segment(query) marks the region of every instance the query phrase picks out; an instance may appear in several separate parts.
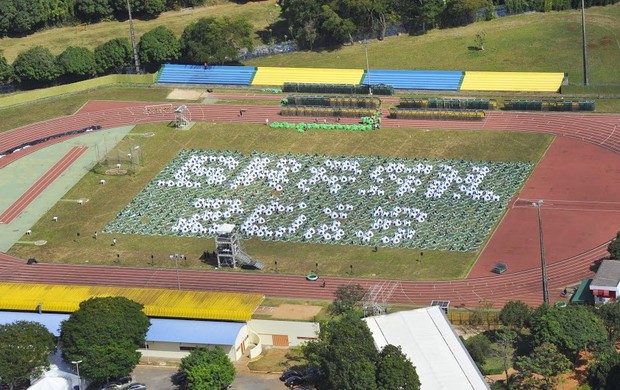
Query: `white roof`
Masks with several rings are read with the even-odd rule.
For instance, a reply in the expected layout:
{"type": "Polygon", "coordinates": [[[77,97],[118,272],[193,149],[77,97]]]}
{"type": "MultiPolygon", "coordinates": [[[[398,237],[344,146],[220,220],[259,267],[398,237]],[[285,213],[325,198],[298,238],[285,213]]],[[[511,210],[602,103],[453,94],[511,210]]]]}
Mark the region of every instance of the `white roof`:
{"type": "Polygon", "coordinates": [[[365,319],[373,335],[375,345],[379,351],[387,344],[399,346],[416,368],[421,384],[421,388],[425,390],[458,390],[473,389],[488,390],[489,388],[483,377],[443,313],[438,306],[425,308],[366,318],[365,319]]]}
{"type": "Polygon", "coordinates": [[[218,226],[217,233],[220,234],[228,234],[232,232],[234,230],[235,226],[234,224],[222,224],[218,226]]]}

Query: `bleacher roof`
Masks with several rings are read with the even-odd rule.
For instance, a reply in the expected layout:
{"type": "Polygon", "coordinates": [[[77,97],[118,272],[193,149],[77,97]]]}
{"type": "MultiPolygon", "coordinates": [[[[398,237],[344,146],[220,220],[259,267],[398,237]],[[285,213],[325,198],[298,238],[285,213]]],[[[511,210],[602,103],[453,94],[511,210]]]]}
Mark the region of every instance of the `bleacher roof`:
{"type": "MultiPolygon", "coordinates": [[[[206,345],[233,345],[240,331],[246,323],[215,321],[193,320],[163,319],[153,318],[146,336],[146,341],[201,344],[206,345]]],[[[43,325],[55,336],[59,336],[61,323],[69,318],[69,314],[16,312],[0,311],[0,325],[10,324],[19,321],[37,322],[43,325]]]]}
{"type": "Polygon", "coordinates": [[[360,84],[364,71],[361,69],[346,69],[324,68],[299,68],[277,67],[258,67],[252,83],[253,86],[283,86],[285,82],[296,83],[311,83],[334,84],[360,84]]]}
{"type": "Polygon", "coordinates": [[[561,86],[564,77],[564,73],[540,72],[488,72],[466,71],[460,89],[463,91],[496,91],[519,92],[558,92],[561,86]]]}
{"type": "Polygon", "coordinates": [[[375,345],[379,351],[388,344],[399,346],[416,368],[421,384],[421,389],[430,390],[458,389],[463,390],[488,390],[488,386],[461,341],[452,328],[448,320],[438,306],[424,308],[365,318],[373,336],[375,345]]]}
{"type": "Polygon", "coordinates": [[[168,290],[164,289],[112,287],[100,286],[73,286],[18,283],[0,283],[0,310],[33,311],[41,310],[45,312],[70,313],[78,309],[81,302],[93,297],[122,296],[144,305],[144,311],[147,316],[154,317],[239,321],[247,321],[265,297],[259,294],[233,293],[201,291],[168,290]]]}
{"type": "Polygon", "coordinates": [[[373,69],[365,73],[362,82],[364,84],[384,84],[393,86],[396,89],[419,90],[458,90],[463,76],[463,71],[411,70],[384,70],[373,69]]]}

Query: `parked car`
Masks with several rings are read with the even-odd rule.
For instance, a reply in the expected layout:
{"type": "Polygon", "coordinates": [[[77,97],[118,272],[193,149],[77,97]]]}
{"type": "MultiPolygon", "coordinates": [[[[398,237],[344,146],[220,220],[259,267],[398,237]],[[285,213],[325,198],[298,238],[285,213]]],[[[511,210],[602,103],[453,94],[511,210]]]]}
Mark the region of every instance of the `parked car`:
{"type": "Polygon", "coordinates": [[[124,390],[146,390],[146,385],[142,383],[134,383],[130,385],[124,390]]]}
{"type": "Polygon", "coordinates": [[[291,388],[302,385],[306,383],[306,379],[304,377],[296,376],[291,376],[285,381],[285,385],[290,388],[291,388]]]}
{"type": "Polygon", "coordinates": [[[287,370],[285,371],[284,371],[280,378],[281,381],[285,381],[292,376],[296,376],[301,377],[304,375],[302,373],[296,370],[287,370]]]}
{"type": "Polygon", "coordinates": [[[116,382],[110,382],[103,385],[98,389],[101,390],[118,390],[122,388],[122,386],[120,383],[116,382]]]}
{"type": "Polygon", "coordinates": [[[127,376],[119,377],[117,381],[117,382],[121,384],[126,384],[132,382],[132,377],[129,375],[125,375],[127,376]]]}
{"type": "Polygon", "coordinates": [[[507,264],[503,263],[500,262],[499,264],[498,262],[492,270],[492,272],[497,274],[501,274],[507,271],[507,264]]]}

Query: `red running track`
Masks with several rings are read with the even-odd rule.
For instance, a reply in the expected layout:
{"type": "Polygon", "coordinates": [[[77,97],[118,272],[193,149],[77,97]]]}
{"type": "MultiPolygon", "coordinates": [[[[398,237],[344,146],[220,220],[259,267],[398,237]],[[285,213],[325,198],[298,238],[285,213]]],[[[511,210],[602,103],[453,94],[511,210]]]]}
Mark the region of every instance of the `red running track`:
{"type": "MultiPolygon", "coordinates": [[[[604,114],[576,114],[489,112],[484,122],[442,121],[416,121],[384,119],[384,127],[436,128],[543,132],[586,142],[608,150],[612,156],[620,154],[620,130],[617,131],[620,115],[604,114]]],[[[489,300],[499,307],[509,300],[520,299],[532,305],[541,304],[540,269],[535,267],[514,272],[510,271],[500,276],[494,275],[449,281],[401,281],[390,302],[428,305],[432,299],[451,300],[453,306],[462,305],[475,308],[483,298],[489,300]]],[[[0,280],[5,281],[67,284],[110,285],[177,289],[177,276],[174,270],[162,269],[39,264],[27,267],[24,261],[0,253],[0,280]]],[[[383,282],[379,280],[343,278],[326,278],[327,288],[320,288],[318,284],[307,282],[301,276],[215,271],[179,270],[179,279],[182,289],[254,292],[274,297],[289,297],[305,299],[332,299],[337,285],[353,282],[368,286],[383,282]]],[[[173,114],[145,115],[144,106],[153,104],[129,102],[90,102],[78,114],[31,125],[0,135],[0,150],[11,144],[21,144],[26,140],[40,138],[51,132],[50,128],[72,129],[95,125],[110,128],[133,124],[174,121],[173,114]]],[[[188,104],[190,121],[265,123],[264,119],[298,122],[304,118],[278,116],[279,107],[265,106],[188,104]],[[242,108],[247,110],[241,118],[238,112],[242,108]]],[[[593,274],[591,267],[598,260],[607,255],[606,242],[578,254],[547,264],[550,291],[563,288],[593,274]]],[[[356,120],[342,119],[345,124],[356,120]]]]}
{"type": "Polygon", "coordinates": [[[8,224],[14,219],[52,183],[57,178],[87,150],[87,147],[79,146],[81,147],[74,147],[63,157],[55,164],[36,182],[0,215],[0,224],[8,224]]]}

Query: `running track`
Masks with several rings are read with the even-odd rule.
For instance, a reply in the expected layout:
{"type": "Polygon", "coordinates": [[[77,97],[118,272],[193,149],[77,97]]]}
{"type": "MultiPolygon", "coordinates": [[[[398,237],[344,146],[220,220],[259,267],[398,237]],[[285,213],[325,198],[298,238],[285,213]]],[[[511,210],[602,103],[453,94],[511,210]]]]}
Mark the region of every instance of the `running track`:
{"type": "MultiPolygon", "coordinates": [[[[504,130],[538,132],[573,138],[599,146],[620,155],[620,115],[602,114],[575,114],[488,112],[485,122],[441,121],[415,121],[384,119],[383,126],[391,127],[504,130]]],[[[482,299],[488,299],[500,308],[507,300],[520,299],[532,305],[541,304],[540,269],[534,268],[517,272],[453,281],[402,281],[389,301],[396,303],[412,303],[426,305],[433,299],[451,300],[453,306],[476,307],[482,299]]],[[[162,269],[43,264],[28,267],[23,260],[0,253],[0,281],[94,285],[110,285],[177,289],[177,275],[175,270],[162,269]]],[[[178,270],[181,289],[257,292],[273,297],[288,297],[306,299],[332,299],[337,285],[353,282],[368,286],[383,282],[377,280],[338,278],[326,278],[327,288],[320,288],[318,284],[307,282],[301,276],[212,271],[178,270]]],[[[26,126],[0,135],[0,150],[51,134],[92,125],[101,125],[104,129],[140,123],[169,122],[175,119],[173,114],[144,115],[145,103],[125,102],[91,102],[75,115],[26,126]]],[[[293,121],[301,121],[296,117],[277,117],[278,107],[265,106],[188,104],[190,121],[235,122],[264,123],[265,118],[293,121]],[[242,117],[238,117],[241,108],[248,109],[242,117]]],[[[591,265],[607,255],[605,242],[592,249],[568,258],[548,264],[549,290],[553,291],[592,275],[591,265]]],[[[3,157],[7,163],[21,155],[3,157]]],[[[346,123],[356,120],[342,119],[346,123]]]]}
{"type": "Polygon", "coordinates": [[[24,193],[8,208],[0,215],[0,224],[8,224],[15,218],[34,200],[57,178],[87,150],[87,147],[73,147],[70,151],[55,164],[32,186],[24,193]]]}

